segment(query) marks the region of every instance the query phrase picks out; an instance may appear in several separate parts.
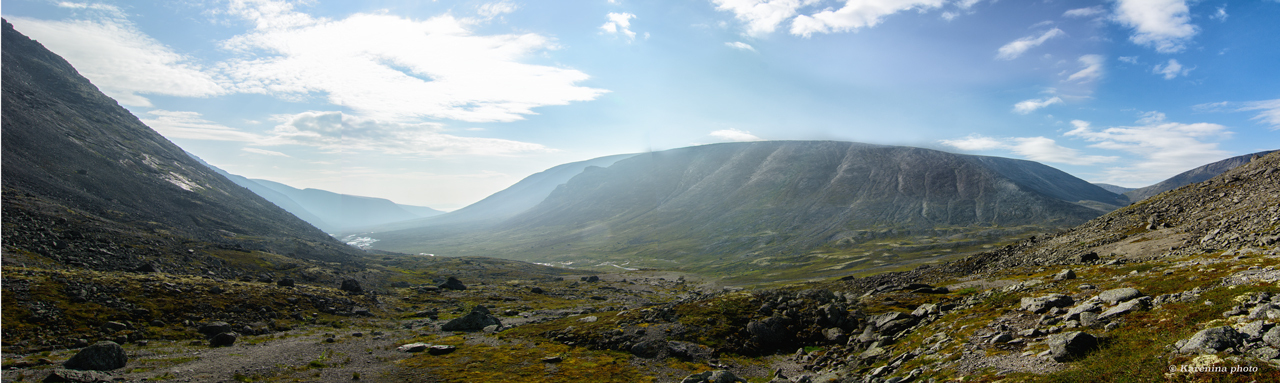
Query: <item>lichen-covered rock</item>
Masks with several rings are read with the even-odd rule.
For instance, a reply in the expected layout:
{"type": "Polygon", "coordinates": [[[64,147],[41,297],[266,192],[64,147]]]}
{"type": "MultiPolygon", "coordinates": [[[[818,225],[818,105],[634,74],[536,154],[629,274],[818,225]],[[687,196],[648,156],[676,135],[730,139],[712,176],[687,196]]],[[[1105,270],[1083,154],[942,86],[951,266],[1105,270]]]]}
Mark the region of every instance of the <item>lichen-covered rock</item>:
{"type": "Polygon", "coordinates": [[[440,289],[461,290],[466,290],[467,288],[461,281],[456,278],[451,276],[443,283],[438,286],[440,289]]]}
{"type": "Polygon", "coordinates": [[[1098,346],[1097,338],[1087,333],[1077,331],[1058,334],[1049,337],[1047,342],[1050,347],[1050,354],[1054,360],[1059,362],[1068,361],[1080,358],[1098,346]]]}
{"type": "Polygon", "coordinates": [[[1118,288],[1105,291],[1099,294],[1098,299],[1106,302],[1111,305],[1137,298],[1142,296],[1142,293],[1138,290],[1134,288],[1118,288]]]}
{"type": "Polygon", "coordinates": [[[1055,307],[1068,307],[1074,304],[1074,300],[1069,296],[1061,294],[1049,294],[1038,297],[1026,297],[1021,299],[1020,305],[1021,309],[1037,313],[1044,313],[1055,307]]]}
{"type": "Polygon", "coordinates": [[[501,326],[501,322],[497,317],[493,316],[485,306],[481,305],[477,305],[465,316],[453,319],[446,323],[440,328],[444,331],[479,331],[488,326],[494,325],[501,326]]]}
{"type": "Polygon", "coordinates": [[[1180,352],[1187,353],[1212,353],[1234,347],[1238,345],[1241,337],[1239,333],[1229,326],[1220,326],[1206,329],[1198,332],[1187,340],[1179,343],[1177,347],[1180,352]]]}
{"type": "Polygon", "coordinates": [[[690,375],[681,380],[681,383],[732,383],[745,382],[747,381],[738,377],[731,372],[726,370],[714,370],[690,375]]]}

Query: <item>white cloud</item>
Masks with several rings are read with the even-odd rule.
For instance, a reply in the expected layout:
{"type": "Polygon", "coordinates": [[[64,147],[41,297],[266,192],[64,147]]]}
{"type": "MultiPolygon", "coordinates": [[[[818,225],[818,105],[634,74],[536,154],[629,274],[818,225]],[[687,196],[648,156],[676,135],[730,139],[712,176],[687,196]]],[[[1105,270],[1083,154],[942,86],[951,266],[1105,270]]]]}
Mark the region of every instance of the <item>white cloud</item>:
{"type": "Polygon", "coordinates": [[[1038,109],[1046,107],[1050,105],[1062,103],[1063,101],[1059,96],[1046,99],[1029,99],[1015,104],[1014,108],[1014,112],[1021,114],[1028,114],[1038,109]]]}
{"type": "Polygon", "coordinates": [[[330,153],[365,152],[375,152],[384,154],[433,156],[452,155],[512,155],[556,151],[539,144],[489,138],[462,137],[443,133],[443,125],[435,123],[398,123],[353,116],[335,111],[313,111],[290,115],[273,115],[273,120],[280,123],[270,132],[272,136],[261,141],[261,145],[298,145],[314,147],[330,153]]]}
{"type": "Polygon", "coordinates": [[[762,141],[763,139],[756,136],[747,131],[740,130],[731,128],[722,130],[713,131],[709,135],[724,141],[742,142],[751,141],[762,141]]]}
{"type": "Polygon", "coordinates": [[[1021,138],[1013,138],[1013,143],[1010,147],[1011,151],[1033,161],[1079,165],[1089,165],[1115,161],[1118,157],[1110,156],[1082,155],[1076,150],[1058,145],[1055,140],[1044,137],[1025,137],[1021,138]]]}
{"type": "Polygon", "coordinates": [[[350,108],[362,115],[385,120],[411,120],[419,118],[436,118],[478,122],[519,120],[534,113],[533,108],[593,99],[608,91],[573,85],[588,78],[587,74],[571,69],[522,63],[521,60],[536,53],[557,48],[553,41],[539,34],[475,35],[466,21],[445,15],[423,20],[413,20],[385,14],[355,14],[341,20],[316,19],[293,11],[290,4],[265,1],[249,3],[236,1],[231,12],[254,21],[258,29],[223,42],[225,48],[242,55],[220,67],[236,91],[295,98],[323,94],[331,104],[350,108]]]}
{"type": "Polygon", "coordinates": [[[1209,18],[1217,20],[1221,22],[1225,22],[1229,15],[1227,13],[1225,9],[1225,5],[1224,5],[1217,8],[1216,12],[1209,18]]]}
{"type": "Polygon", "coordinates": [[[1054,28],[1038,36],[1027,36],[1016,40],[1005,45],[998,49],[997,59],[1006,60],[1012,60],[1018,57],[1028,50],[1042,44],[1052,38],[1065,35],[1065,32],[1058,28],[1054,28]]]}
{"type": "Polygon", "coordinates": [[[1093,143],[1090,147],[1127,152],[1142,158],[1132,166],[1108,168],[1106,172],[1108,177],[1107,182],[1120,183],[1139,183],[1159,181],[1188,169],[1225,158],[1229,153],[1218,148],[1218,143],[1209,141],[1228,137],[1232,134],[1225,126],[1209,123],[1199,123],[1187,124],[1164,121],[1164,115],[1157,112],[1147,112],[1139,122],[1141,126],[1126,126],[1095,130],[1088,122],[1077,120],[1071,122],[1076,128],[1063,135],[1084,139],[1093,143]]]}
{"type": "Polygon", "coordinates": [[[599,28],[605,33],[614,34],[620,33],[627,36],[628,40],[634,40],[636,33],[630,30],[630,19],[637,17],[633,14],[629,13],[615,13],[611,12],[606,15],[608,21],[599,28]]]}
{"type": "Polygon", "coordinates": [[[1135,64],[1135,65],[1139,64],[1138,61],[1138,56],[1122,56],[1117,58],[1119,61],[1131,64],[1135,64]]]}
{"type": "Polygon", "coordinates": [[[1237,110],[1244,111],[1260,110],[1259,114],[1253,118],[1267,124],[1271,125],[1271,129],[1275,130],[1280,129],[1280,99],[1248,102],[1237,110]]]}
{"type": "Polygon", "coordinates": [[[478,9],[478,14],[489,19],[505,14],[513,13],[518,7],[514,4],[508,1],[502,1],[500,2],[483,4],[478,9]]]}
{"type": "Polygon", "coordinates": [[[747,23],[746,34],[753,36],[759,36],[766,35],[775,31],[778,25],[796,15],[798,8],[817,3],[819,0],[712,0],[717,6],[717,10],[733,12],[738,20],[747,23]]]}
{"type": "Polygon", "coordinates": [[[926,10],[943,6],[945,0],[846,0],[844,6],[836,10],[827,9],[810,15],[800,15],[793,20],[790,32],[795,35],[808,37],[815,33],[827,33],[851,31],[865,27],[872,27],[878,24],[883,17],[902,11],[914,9],[926,10]]]}
{"type": "Polygon", "coordinates": [[[1089,165],[1114,161],[1118,157],[1110,156],[1082,155],[1076,150],[1058,145],[1055,140],[1044,137],[1019,137],[999,139],[977,135],[971,135],[963,139],[955,140],[940,140],[942,144],[954,147],[967,151],[983,151],[997,149],[1007,150],[1033,161],[1079,165],[1089,165]]]}
{"type": "Polygon", "coordinates": [[[940,140],[942,144],[954,147],[966,151],[982,151],[1003,148],[1008,148],[1002,141],[996,139],[979,135],[971,135],[963,139],[953,140],[940,140]]]}
{"type": "Polygon", "coordinates": [[[286,157],[292,157],[284,153],[279,152],[255,148],[243,148],[240,150],[247,152],[271,156],[286,157]]]}
{"type": "Polygon", "coordinates": [[[1102,14],[1106,12],[1105,8],[1102,5],[1090,7],[1073,9],[1064,12],[1063,16],[1068,17],[1090,17],[1102,14]]]}
{"type": "Polygon", "coordinates": [[[255,142],[263,140],[263,136],[234,129],[204,119],[200,113],[185,111],[152,110],[146,113],[151,117],[139,119],[145,124],[169,139],[187,139],[202,140],[255,142]]]}
{"type": "MultiPolygon", "coordinates": [[[[152,106],[145,94],[189,97],[209,97],[227,92],[187,56],[176,53],[166,46],[139,31],[134,25],[113,15],[93,21],[85,20],[52,21],[23,18],[9,18],[18,30],[36,40],[71,63],[79,73],[90,80],[107,95],[128,106],[152,106]]],[[[109,13],[120,13],[114,7],[98,4],[61,3],[65,7],[104,10],[109,13]]]]}
{"type": "Polygon", "coordinates": [[[726,42],[725,45],[732,48],[748,51],[755,52],[755,48],[748,44],[741,42],[726,42]]]}
{"type": "Polygon", "coordinates": [[[1185,0],[1117,0],[1114,18],[1120,23],[1135,30],[1130,39],[1137,44],[1150,46],[1162,53],[1174,53],[1184,50],[1187,42],[1198,33],[1198,27],[1190,23],[1189,9],[1185,0]]]}
{"type": "Polygon", "coordinates": [[[1068,77],[1067,81],[1088,82],[1096,80],[1101,78],[1103,74],[1103,64],[1105,60],[1104,56],[1093,54],[1089,54],[1078,57],[1078,61],[1084,68],[1072,74],[1068,77]]]}
{"type": "Polygon", "coordinates": [[[1170,59],[1167,63],[1162,65],[1158,64],[1153,68],[1153,73],[1160,74],[1167,80],[1175,78],[1180,75],[1185,76],[1194,68],[1185,68],[1174,59],[1170,59]]]}

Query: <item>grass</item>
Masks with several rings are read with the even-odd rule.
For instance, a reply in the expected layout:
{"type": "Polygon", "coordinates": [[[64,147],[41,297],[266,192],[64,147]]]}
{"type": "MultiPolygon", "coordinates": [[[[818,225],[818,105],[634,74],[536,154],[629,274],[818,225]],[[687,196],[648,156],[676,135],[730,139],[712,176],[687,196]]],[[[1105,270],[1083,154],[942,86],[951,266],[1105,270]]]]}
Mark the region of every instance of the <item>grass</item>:
{"type": "Polygon", "coordinates": [[[444,381],[575,382],[581,381],[604,382],[654,382],[655,378],[643,374],[629,363],[630,354],[613,351],[592,350],[581,347],[573,347],[553,342],[519,342],[498,346],[483,344],[468,344],[463,336],[421,337],[414,341],[458,346],[455,352],[443,355],[432,355],[420,354],[399,362],[403,367],[422,370],[444,381]],[[562,361],[558,363],[542,363],[542,358],[552,355],[561,356],[562,361]]]}

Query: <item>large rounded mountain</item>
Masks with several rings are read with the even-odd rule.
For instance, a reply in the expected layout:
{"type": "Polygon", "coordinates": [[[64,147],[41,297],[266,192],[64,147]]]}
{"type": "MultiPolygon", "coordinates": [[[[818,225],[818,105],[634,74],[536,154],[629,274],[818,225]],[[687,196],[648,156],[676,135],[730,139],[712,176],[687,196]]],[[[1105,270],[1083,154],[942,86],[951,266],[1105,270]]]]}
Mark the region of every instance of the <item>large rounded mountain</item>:
{"type": "Polygon", "coordinates": [[[555,190],[539,204],[494,226],[464,234],[424,228],[369,234],[380,241],[376,246],[388,250],[458,254],[484,254],[532,260],[566,259],[592,255],[628,255],[681,263],[712,256],[718,261],[797,253],[893,235],[932,235],[1031,225],[1043,228],[1073,226],[1105,213],[1096,206],[1123,206],[1122,197],[1060,171],[1035,162],[993,157],[963,155],[919,148],[824,141],[777,141],[707,145],[636,155],[604,168],[591,166],[555,190]]]}

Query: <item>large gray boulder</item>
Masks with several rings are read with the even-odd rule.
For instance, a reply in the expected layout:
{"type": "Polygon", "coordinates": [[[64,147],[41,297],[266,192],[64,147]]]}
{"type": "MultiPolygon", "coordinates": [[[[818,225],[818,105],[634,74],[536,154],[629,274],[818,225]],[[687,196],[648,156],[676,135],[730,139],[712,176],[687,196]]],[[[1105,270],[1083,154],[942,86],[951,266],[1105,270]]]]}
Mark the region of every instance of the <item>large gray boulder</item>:
{"type": "Polygon", "coordinates": [[[363,289],[358,280],[351,279],[347,279],[342,281],[340,288],[341,290],[356,294],[363,293],[363,289]]]}
{"type": "Polygon", "coordinates": [[[465,316],[453,319],[446,323],[440,328],[444,331],[479,331],[488,326],[494,325],[501,326],[501,322],[497,317],[493,316],[485,306],[481,305],[477,305],[465,316]]]}
{"type": "Polygon", "coordinates": [[[1049,294],[1038,297],[1030,297],[1022,298],[1020,302],[1021,309],[1037,313],[1044,313],[1055,307],[1068,307],[1074,304],[1074,300],[1069,296],[1061,294],[1049,294]]]}
{"type": "Polygon", "coordinates": [[[123,347],[114,342],[108,341],[102,341],[83,349],[76,354],[64,364],[64,368],[75,370],[89,370],[104,371],[122,368],[127,364],[128,357],[123,347]]]}
{"type": "Polygon", "coordinates": [[[681,383],[731,383],[746,382],[746,380],[739,378],[731,372],[726,370],[714,370],[690,375],[681,380],[681,383]]]}
{"type": "Polygon", "coordinates": [[[1132,288],[1118,288],[1105,291],[1099,294],[1098,299],[1105,301],[1109,304],[1114,305],[1120,302],[1126,301],[1143,296],[1143,294],[1136,289],[1132,288]]]}
{"type": "Polygon", "coordinates": [[[96,371],[81,371],[75,370],[57,369],[52,372],[42,380],[42,382],[91,383],[104,383],[113,381],[113,377],[109,374],[96,371]]]}
{"type": "Polygon", "coordinates": [[[1205,329],[1198,332],[1188,339],[1175,344],[1179,351],[1183,353],[1212,353],[1238,346],[1242,337],[1236,330],[1229,326],[1220,326],[1205,329]]]}
{"type": "Polygon", "coordinates": [[[451,276],[443,283],[438,286],[440,289],[459,290],[466,290],[467,288],[461,281],[456,278],[451,276]]]}
{"type": "Polygon", "coordinates": [[[1105,311],[1099,315],[1097,319],[1102,320],[1107,320],[1127,314],[1131,312],[1146,309],[1151,298],[1143,297],[1144,298],[1131,299],[1117,305],[1105,311]]]}
{"type": "Polygon", "coordinates": [[[1063,362],[1077,359],[1084,356],[1098,346],[1097,338],[1087,333],[1077,331],[1063,333],[1050,336],[1047,342],[1050,347],[1050,354],[1055,361],[1063,362]]]}

